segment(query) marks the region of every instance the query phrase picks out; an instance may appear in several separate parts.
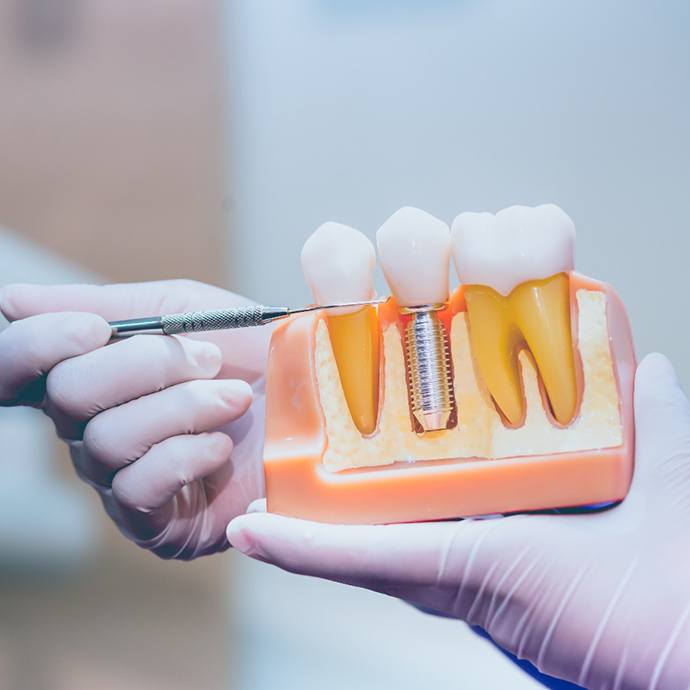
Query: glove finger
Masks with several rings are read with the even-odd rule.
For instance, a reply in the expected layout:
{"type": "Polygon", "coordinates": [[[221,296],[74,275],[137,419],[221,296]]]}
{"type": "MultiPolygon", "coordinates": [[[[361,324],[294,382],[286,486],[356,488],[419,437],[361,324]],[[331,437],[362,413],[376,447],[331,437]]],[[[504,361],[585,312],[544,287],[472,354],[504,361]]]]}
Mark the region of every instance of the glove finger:
{"type": "Polygon", "coordinates": [[[690,403],[681,388],[673,366],[665,356],[654,353],[647,356],[639,365],[635,381],[635,401],[636,465],[631,494],[642,487],[652,478],[667,477],[675,488],[683,488],[683,476],[690,482],[690,403]]]}
{"type": "Polygon", "coordinates": [[[162,336],[140,335],[59,363],[49,374],[47,380],[46,412],[53,418],[59,435],[67,439],[80,439],[85,422],[102,411],[140,397],[189,380],[212,378],[218,374],[221,362],[220,350],[214,344],[182,338],[171,338],[162,336]]]}
{"type": "Polygon", "coordinates": [[[441,586],[447,574],[462,572],[462,564],[467,563],[474,545],[482,542],[496,521],[474,521],[379,525],[335,525],[312,522],[268,513],[254,512],[237,517],[228,525],[227,536],[230,543],[244,554],[275,565],[287,571],[385,591],[395,587],[441,586]]]}
{"type": "Polygon", "coordinates": [[[138,461],[120,470],[115,476],[112,483],[113,496],[122,507],[145,519],[147,514],[162,508],[185,486],[203,478],[219,469],[229,459],[232,448],[232,441],[226,434],[218,432],[193,435],[174,436],[152,446],[138,461]]]}
{"type": "Polygon", "coordinates": [[[90,483],[102,486],[109,486],[116,472],[140,459],[152,447],[170,437],[212,431],[240,417],[249,407],[252,397],[251,389],[245,382],[238,380],[198,380],[180,384],[105,411],[89,422],[85,430],[80,452],[75,454],[77,469],[81,477],[90,483]]]}
{"type": "Polygon", "coordinates": [[[97,314],[108,320],[123,319],[157,315],[201,308],[217,308],[247,301],[213,286],[187,280],[171,280],[154,282],[104,285],[64,285],[52,286],[24,284],[16,284],[5,286],[0,294],[0,311],[11,321],[42,313],[61,311],[84,311],[97,314]]]}
{"type": "Polygon", "coordinates": [[[111,332],[106,322],[96,315],[76,313],[37,315],[14,323],[0,333],[0,405],[29,404],[41,404],[45,391],[45,374],[64,360],[68,360],[101,347],[108,342],[111,332]]]}
{"type": "MultiPolygon", "coordinates": [[[[294,573],[318,577],[379,592],[480,625],[494,634],[503,635],[515,629],[516,619],[513,612],[523,609],[511,602],[535,600],[547,596],[556,601],[565,594],[567,580],[557,584],[553,591],[545,594],[539,590],[543,581],[539,574],[547,565],[541,555],[548,554],[550,560],[559,561],[564,542],[562,530],[549,530],[549,524],[559,516],[518,515],[504,518],[409,524],[353,526],[323,524],[254,511],[231,520],[225,533],[229,543],[246,555],[294,573]]],[[[566,540],[566,553],[571,547],[566,540]]]]}

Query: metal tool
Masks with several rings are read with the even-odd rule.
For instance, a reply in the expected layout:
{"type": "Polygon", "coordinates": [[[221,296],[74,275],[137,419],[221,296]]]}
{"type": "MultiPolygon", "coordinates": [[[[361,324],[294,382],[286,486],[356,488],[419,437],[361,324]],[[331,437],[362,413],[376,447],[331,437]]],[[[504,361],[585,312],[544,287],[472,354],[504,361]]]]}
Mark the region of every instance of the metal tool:
{"type": "Polygon", "coordinates": [[[401,308],[401,313],[412,315],[405,328],[405,344],[408,390],[408,398],[413,415],[424,431],[442,430],[446,428],[453,410],[454,398],[454,389],[451,371],[448,335],[444,326],[436,313],[446,307],[443,303],[416,307],[401,308]]]}
{"type": "Polygon", "coordinates": [[[260,326],[296,314],[324,310],[381,304],[389,298],[382,298],[377,300],[359,301],[325,305],[315,305],[297,308],[256,305],[235,307],[224,309],[190,312],[109,322],[112,331],[112,338],[122,338],[142,334],[172,335],[179,334],[260,326]]]}

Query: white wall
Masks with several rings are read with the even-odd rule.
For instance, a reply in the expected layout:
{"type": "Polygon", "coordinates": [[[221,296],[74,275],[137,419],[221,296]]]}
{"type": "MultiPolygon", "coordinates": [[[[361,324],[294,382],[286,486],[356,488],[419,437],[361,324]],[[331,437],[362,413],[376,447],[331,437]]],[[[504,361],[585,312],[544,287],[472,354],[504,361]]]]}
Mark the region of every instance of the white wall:
{"type": "MultiPolygon", "coordinates": [[[[495,0],[388,2],[384,0],[257,0],[230,3],[227,20],[230,103],[231,222],[234,230],[230,253],[236,289],[268,302],[298,303],[310,299],[300,273],[298,257],[303,240],[325,219],[340,220],[372,234],[387,216],[402,205],[418,205],[449,221],[461,210],[496,210],[514,203],[558,202],[573,218],[578,228],[578,269],[617,286],[628,306],[640,355],[657,348],[672,357],[687,387],[690,383],[687,271],[690,258],[690,4],[684,0],[658,2],[495,0]]],[[[360,593],[331,586],[308,590],[289,576],[256,564],[242,564],[249,600],[269,596],[273,606],[241,608],[240,634],[259,643],[246,648],[242,690],[261,688],[262,668],[285,674],[285,687],[404,687],[417,688],[421,678],[448,680],[442,687],[518,687],[518,680],[498,664],[487,666],[479,642],[463,636],[454,654],[439,645],[434,625],[421,616],[403,615],[386,599],[368,609],[360,593]],[[406,638],[385,685],[371,668],[377,663],[375,643],[365,661],[357,650],[358,635],[387,640],[392,620],[406,638]],[[295,602],[311,612],[316,596],[339,641],[331,659],[331,675],[312,661],[323,632],[310,612],[300,617],[295,602]],[[276,627],[287,609],[293,611],[293,633],[288,644],[276,643],[276,627]]]]}

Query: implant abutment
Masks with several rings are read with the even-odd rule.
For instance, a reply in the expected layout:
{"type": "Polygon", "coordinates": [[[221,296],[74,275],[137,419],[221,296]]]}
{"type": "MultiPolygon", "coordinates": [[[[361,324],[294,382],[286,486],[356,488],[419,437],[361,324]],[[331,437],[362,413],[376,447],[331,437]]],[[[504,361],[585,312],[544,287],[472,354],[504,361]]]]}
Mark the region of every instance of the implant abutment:
{"type": "Polygon", "coordinates": [[[404,344],[409,406],[413,417],[423,432],[443,430],[448,428],[455,405],[449,339],[444,323],[439,318],[439,312],[446,308],[445,303],[401,308],[401,313],[409,315],[404,331],[404,344]]]}

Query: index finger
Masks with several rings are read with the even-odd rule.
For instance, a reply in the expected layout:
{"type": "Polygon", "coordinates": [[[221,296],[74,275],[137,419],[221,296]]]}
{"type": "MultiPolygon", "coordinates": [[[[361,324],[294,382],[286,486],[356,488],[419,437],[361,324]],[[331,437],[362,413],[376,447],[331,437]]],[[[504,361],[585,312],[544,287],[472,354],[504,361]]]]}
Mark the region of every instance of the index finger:
{"type": "Polygon", "coordinates": [[[111,337],[111,329],[101,317],[93,314],[68,312],[38,315],[14,322],[0,334],[0,406],[41,403],[44,395],[44,378],[48,371],[61,361],[96,349],[106,344],[111,337]]]}
{"type": "Polygon", "coordinates": [[[4,286],[0,292],[0,311],[10,321],[48,312],[87,312],[97,314],[108,320],[153,316],[202,308],[209,309],[222,308],[246,301],[219,288],[189,280],[169,280],[141,283],[128,283],[105,285],[74,284],[65,285],[12,284],[4,286]]]}

